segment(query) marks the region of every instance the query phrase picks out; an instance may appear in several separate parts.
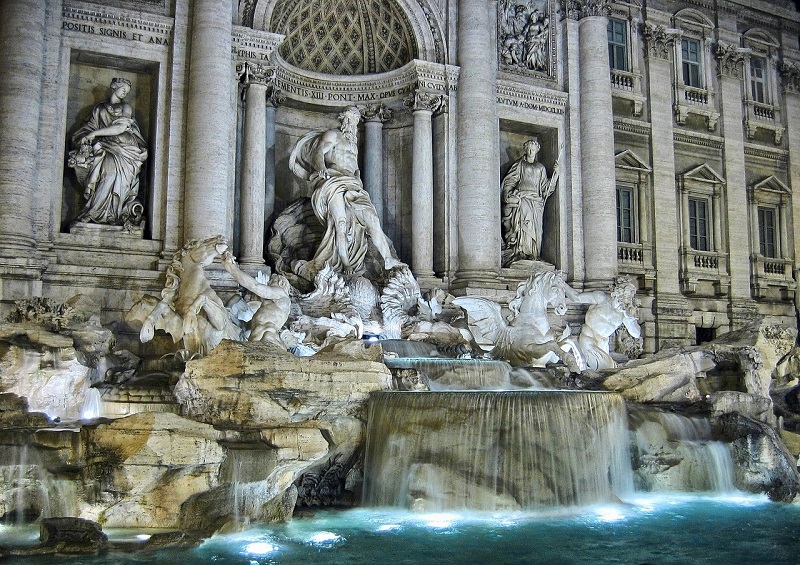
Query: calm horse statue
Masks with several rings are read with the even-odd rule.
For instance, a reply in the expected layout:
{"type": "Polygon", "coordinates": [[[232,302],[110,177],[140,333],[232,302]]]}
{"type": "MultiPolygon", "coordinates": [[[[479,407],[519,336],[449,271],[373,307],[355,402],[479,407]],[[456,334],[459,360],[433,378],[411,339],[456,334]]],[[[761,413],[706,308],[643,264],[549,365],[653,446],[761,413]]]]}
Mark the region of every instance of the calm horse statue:
{"type": "Polygon", "coordinates": [[[453,302],[467,312],[468,324],[476,345],[485,351],[490,351],[495,358],[506,360],[515,366],[543,366],[561,361],[573,372],[579,372],[586,367],[576,341],[569,336],[569,326],[560,336],[551,328],[547,315],[548,306],[553,306],[555,314],[562,316],[566,313],[568,300],[575,301],[578,295],[563,279],[561,272],[543,271],[533,275],[518,285],[516,296],[509,303],[510,314],[507,320],[503,318],[500,305],[485,298],[473,297],[457,297],[453,302]]]}
{"type": "Polygon", "coordinates": [[[172,336],[175,343],[182,338],[184,348],[193,353],[207,354],[223,339],[241,340],[241,330],[233,321],[231,315],[206,278],[204,269],[229,248],[223,236],[216,236],[200,241],[190,241],[174,255],[166,274],[166,283],[159,299],[147,295],[133,307],[127,318],[131,320],[141,320],[140,338],[143,343],[151,340],[156,329],[163,329],[172,336]]]}

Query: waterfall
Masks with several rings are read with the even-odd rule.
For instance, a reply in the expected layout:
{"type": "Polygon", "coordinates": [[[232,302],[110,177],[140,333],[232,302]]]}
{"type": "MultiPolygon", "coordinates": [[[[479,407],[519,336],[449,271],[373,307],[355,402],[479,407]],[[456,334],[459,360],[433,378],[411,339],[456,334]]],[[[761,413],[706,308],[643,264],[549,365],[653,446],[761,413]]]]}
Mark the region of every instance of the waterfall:
{"type": "Polygon", "coordinates": [[[81,412],[81,419],[86,420],[94,419],[100,417],[102,413],[102,401],[100,391],[96,388],[91,387],[86,390],[83,406],[81,412]]]}
{"type": "Polygon", "coordinates": [[[432,392],[420,393],[386,392],[373,393],[370,397],[364,483],[364,501],[371,506],[397,506],[428,511],[454,509],[498,510],[530,509],[539,507],[584,505],[615,500],[632,492],[633,484],[630,463],[626,410],[622,397],[613,393],[546,391],[505,391],[501,392],[432,392]]]}
{"type": "Polygon", "coordinates": [[[431,390],[470,390],[493,389],[507,389],[512,388],[510,380],[510,365],[502,361],[438,358],[387,358],[383,360],[389,369],[414,369],[426,375],[431,390]]]}
{"type": "Polygon", "coordinates": [[[734,484],[734,465],[727,443],[714,441],[710,423],[707,419],[694,417],[638,406],[630,412],[633,432],[633,456],[636,482],[639,489],[651,491],[676,491],[730,493],[737,490],[734,484]]]}

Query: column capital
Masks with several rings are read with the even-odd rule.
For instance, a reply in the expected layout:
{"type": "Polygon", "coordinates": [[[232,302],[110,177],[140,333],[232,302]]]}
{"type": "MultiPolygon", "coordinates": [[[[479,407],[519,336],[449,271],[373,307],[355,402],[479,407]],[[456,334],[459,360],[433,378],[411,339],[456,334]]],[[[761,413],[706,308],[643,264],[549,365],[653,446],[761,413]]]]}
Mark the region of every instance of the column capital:
{"type": "Polygon", "coordinates": [[[357,107],[361,113],[362,117],[365,122],[373,122],[386,123],[393,118],[393,111],[387,107],[382,103],[375,104],[359,105],[357,107]]]}
{"type": "Polygon", "coordinates": [[[269,106],[276,107],[284,103],[286,99],[286,97],[282,90],[271,86],[268,91],[267,96],[267,105],[269,106]]]}
{"type": "Polygon", "coordinates": [[[429,111],[432,113],[443,113],[448,111],[446,96],[439,94],[435,94],[418,89],[404,99],[404,105],[414,112],[419,111],[429,111]]]}
{"type": "Polygon", "coordinates": [[[246,87],[252,84],[257,84],[266,86],[270,85],[274,76],[274,69],[270,66],[262,65],[248,61],[242,62],[236,64],[236,74],[238,81],[246,87]]]}
{"type": "Polygon", "coordinates": [[[752,50],[748,48],[741,48],[736,45],[717,42],[714,54],[717,60],[717,71],[719,76],[724,76],[738,79],[742,79],[744,64],[749,58],[752,50]]]}
{"type": "Polygon", "coordinates": [[[669,28],[663,25],[652,24],[646,21],[643,25],[642,35],[646,45],[646,56],[667,60],[669,60],[676,39],[681,36],[680,30],[669,28]]]}
{"type": "Polygon", "coordinates": [[[789,93],[800,94],[800,64],[795,63],[784,60],[779,64],[778,69],[782,78],[783,88],[784,92],[789,93]]]}
{"type": "Polygon", "coordinates": [[[571,19],[578,20],[589,17],[596,16],[609,17],[611,8],[611,0],[568,0],[567,5],[567,17],[571,19]]]}

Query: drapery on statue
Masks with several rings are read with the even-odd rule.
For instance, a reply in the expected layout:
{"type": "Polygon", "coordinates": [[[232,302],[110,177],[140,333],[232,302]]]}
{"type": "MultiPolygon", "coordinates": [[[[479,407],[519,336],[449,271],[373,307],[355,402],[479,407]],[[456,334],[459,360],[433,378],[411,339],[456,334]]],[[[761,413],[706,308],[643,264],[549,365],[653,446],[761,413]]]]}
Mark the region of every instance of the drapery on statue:
{"type": "Polygon", "coordinates": [[[312,131],[300,139],[290,155],[289,165],[292,172],[300,178],[309,181],[313,189],[311,200],[315,215],[327,228],[313,259],[294,267],[294,271],[310,281],[328,263],[334,271],[348,275],[361,275],[364,271],[364,264],[367,253],[367,235],[379,253],[387,270],[402,264],[392,253],[388,238],[382,230],[378,216],[360,178],[357,157],[357,126],[361,116],[358,108],[348,107],[339,116],[341,129],[320,130],[312,131]]]}
{"type": "Polygon", "coordinates": [[[585,316],[585,320],[578,338],[578,343],[585,357],[588,368],[594,370],[614,368],[618,365],[609,353],[609,337],[623,324],[630,335],[638,339],[642,332],[637,320],[639,301],[635,298],[636,286],[626,277],[617,277],[611,287],[610,295],[602,291],[586,291],[578,294],[577,302],[590,304],[585,316]]]}
{"type": "Polygon", "coordinates": [[[503,250],[502,261],[503,266],[510,266],[513,262],[523,259],[539,260],[542,243],[542,220],[546,200],[557,188],[559,177],[559,160],[554,164],[552,177],[548,178],[546,169],[537,159],[540,148],[539,139],[535,137],[523,143],[525,154],[512,165],[503,180],[501,193],[502,205],[503,250]]]}
{"type": "Polygon", "coordinates": [[[114,78],[111,83],[111,94],[108,101],[101,102],[94,107],[90,116],[72,137],[72,144],[77,148],[69,153],[68,165],[75,169],[79,182],[84,188],[84,197],[88,201],[76,221],[89,223],[130,226],[140,224],[144,206],[137,200],[139,185],[139,172],[148,155],[145,142],[134,119],[131,106],[124,101],[131,88],[131,82],[122,78],[114,78]]]}

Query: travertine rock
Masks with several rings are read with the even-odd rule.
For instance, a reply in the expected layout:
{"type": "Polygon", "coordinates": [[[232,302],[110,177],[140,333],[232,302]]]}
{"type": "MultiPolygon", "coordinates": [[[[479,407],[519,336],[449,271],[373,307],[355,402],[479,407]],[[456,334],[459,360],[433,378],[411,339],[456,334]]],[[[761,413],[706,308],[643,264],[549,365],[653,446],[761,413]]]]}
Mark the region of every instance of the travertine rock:
{"type": "Polygon", "coordinates": [[[180,527],[177,510],[191,496],[218,486],[219,469],[225,458],[225,450],[218,442],[224,435],[208,425],[190,421],[169,413],[141,413],[85,430],[87,449],[87,479],[95,481],[100,490],[95,505],[99,511],[97,519],[107,527],[180,527]]]}
{"type": "MultiPolygon", "coordinates": [[[[221,427],[260,429],[276,427],[280,425],[305,423],[306,427],[321,428],[325,420],[345,415],[353,416],[359,413],[370,392],[390,388],[391,375],[386,366],[376,360],[359,359],[326,352],[310,357],[297,357],[272,344],[224,341],[206,358],[189,361],[185,372],[175,388],[175,395],[185,416],[221,427]]],[[[374,359],[380,354],[380,348],[374,348],[375,353],[363,353],[374,359]]],[[[350,350],[351,346],[340,345],[345,348],[350,350]]]]}

